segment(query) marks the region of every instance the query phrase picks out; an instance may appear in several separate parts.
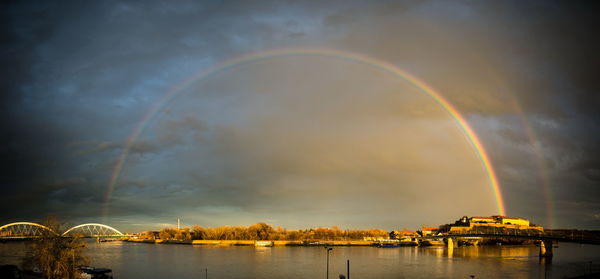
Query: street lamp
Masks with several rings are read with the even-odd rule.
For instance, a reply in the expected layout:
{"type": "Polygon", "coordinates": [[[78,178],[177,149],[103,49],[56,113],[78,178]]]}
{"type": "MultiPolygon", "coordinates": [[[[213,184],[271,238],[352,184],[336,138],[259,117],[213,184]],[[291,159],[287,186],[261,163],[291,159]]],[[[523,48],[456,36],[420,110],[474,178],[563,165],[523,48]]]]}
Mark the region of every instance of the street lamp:
{"type": "Polygon", "coordinates": [[[326,266],[327,271],[325,272],[327,272],[326,277],[328,279],[329,277],[329,252],[333,250],[333,248],[329,247],[323,247],[326,249],[327,253],[327,268],[326,266]]]}

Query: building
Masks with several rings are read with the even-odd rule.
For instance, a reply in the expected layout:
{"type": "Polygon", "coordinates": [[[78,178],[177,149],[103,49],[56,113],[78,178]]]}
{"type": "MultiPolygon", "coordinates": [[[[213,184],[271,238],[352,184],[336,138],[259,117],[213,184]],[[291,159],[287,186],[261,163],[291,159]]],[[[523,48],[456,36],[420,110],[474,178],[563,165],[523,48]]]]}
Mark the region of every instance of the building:
{"type": "Polygon", "coordinates": [[[390,233],[390,238],[399,242],[397,242],[399,246],[415,246],[419,244],[418,239],[419,235],[417,232],[404,229],[405,230],[395,230],[391,232],[390,233]]]}
{"type": "Polygon", "coordinates": [[[422,236],[434,235],[437,234],[439,228],[437,227],[429,227],[423,226],[421,231],[422,236]]]}
{"type": "Polygon", "coordinates": [[[497,221],[495,217],[488,217],[478,216],[474,216],[469,219],[469,222],[474,223],[497,223],[497,221]]]}
{"type": "Polygon", "coordinates": [[[390,233],[390,238],[393,239],[401,239],[399,240],[406,239],[412,239],[418,237],[419,237],[418,233],[414,231],[404,230],[395,230],[390,233]]]}
{"type": "Polygon", "coordinates": [[[499,230],[507,229],[512,230],[524,230],[543,231],[543,227],[532,225],[529,220],[519,217],[497,216],[475,216],[470,218],[465,216],[451,225],[447,225],[443,231],[445,233],[456,234],[474,232],[472,231],[481,232],[496,232],[499,230]]]}
{"type": "Polygon", "coordinates": [[[497,216],[493,216],[495,217],[499,220],[501,224],[517,225],[522,226],[530,226],[530,221],[526,219],[517,217],[497,216]]]}

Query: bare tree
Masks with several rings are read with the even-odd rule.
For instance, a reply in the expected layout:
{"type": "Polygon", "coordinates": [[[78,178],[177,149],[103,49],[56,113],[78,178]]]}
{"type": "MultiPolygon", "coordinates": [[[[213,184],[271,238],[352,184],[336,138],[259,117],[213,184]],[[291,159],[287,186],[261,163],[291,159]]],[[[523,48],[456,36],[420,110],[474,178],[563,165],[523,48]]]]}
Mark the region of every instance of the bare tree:
{"type": "Polygon", "coordinates": [[[65,225],[59,222],[53,217],[48,217],[44,225],[50,230],[43,230],[42,235],[33,241],[31,247],[23,261],[23,268],[31,270],[38,269],[46,279],[71,279],[78,278],[79,272],[77,268],[88,263],[87,258],[83,256],[83,252],[85,245],[80,236],[74,236],[64,237],[61,235],[64,230],[65,225]]]}

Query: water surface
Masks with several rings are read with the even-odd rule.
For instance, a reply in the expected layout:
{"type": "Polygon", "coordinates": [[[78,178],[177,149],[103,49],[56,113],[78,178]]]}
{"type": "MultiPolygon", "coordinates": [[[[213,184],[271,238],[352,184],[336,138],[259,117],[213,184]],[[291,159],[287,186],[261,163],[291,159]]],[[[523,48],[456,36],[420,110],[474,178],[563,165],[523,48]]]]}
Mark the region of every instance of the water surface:
{"type": "MultiPolygon", "coordinates": [[[[600,246],[571,244],[560,244],[559,248],[554,249],[555,254],[550,264],[538,258],[538,248],[534,246],[499,246],[459,247],[450,252],[445,247],[412,247],[390,248],[360,247],[336,247],[330,253],[330,278],[338,278],[338,274],[346,274],[346,261],[350,260],[350,278],[470,278],[471,274],[478,278],[561,278],[586,274],[591,271],[600,272],[600,246]]],[[[208,278],[326,278],[326,250],[322,247],[269,247],[259,248],[243,246],[217,247],[213,246],[161,245],[140,243],[114,242],[101,243],[89,242],[87,252],[94,266],[112,268],[115,279],[126,278],[132,279],[143,278],[205,278],[206,268],[208,272],[208,278]]],[[[16,263],[26,247],[26,243],[0,243],[0,261],[16,263]]]]}

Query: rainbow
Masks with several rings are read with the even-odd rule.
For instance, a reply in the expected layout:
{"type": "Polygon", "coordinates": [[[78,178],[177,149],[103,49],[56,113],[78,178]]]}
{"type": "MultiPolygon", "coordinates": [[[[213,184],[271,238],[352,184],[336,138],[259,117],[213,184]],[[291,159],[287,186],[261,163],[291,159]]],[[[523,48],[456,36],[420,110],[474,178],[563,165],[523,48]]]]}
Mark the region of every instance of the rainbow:
{"type": "MultiPolygon", "coordinates": [[[[528,117],[514,94],[510,94],[510,103],[514,111],[520,120],[522,126],[529,140],[531,146],[537,158],[537,167],[542,190],[544,195],[546,212],[546,222],[545,227],[550,228],[555,228],[557,225],[555,218],[554,219],[555,213],[553,202],[553,196],[550,183],[550,178],[544,158],[542,147],[528,117]]],[[[494,82],[494,86],[510,93],[512,90],[505,86],[510,83],[500,78],[504,76],[495,69],[496,68],[490,66],[486,59],[475,50],[471,50],[469,53],[471,58],[480,63],[478,67],[479,70],[485,70],[489,72],[494,82]]]]}
{"type": "Polygon", "coordinates": [[[213,74],[233,67],[240,64],[268,58],[296,55],[315,55],[340,58],[366,64],[406,80],[416,88],[430,96],[453,117],[476,152],[488,176],[491,187],[496,199],[498,214],[506,215],[504,204],[498,180],[488,155],[482,143],[466,120],[452,104],[439,93],[418,78],[385,61],[355,53],[331,49],[293,48],[291,49],[279,49],[247,54],[233,58],[207,68],[198,72],[169,90],[151,108],[144,116],[128,137],[112,171],[105,195],[104,215],[106,216],[112,192],[133,145],[148,124],[160,110],[196,81],[203,79],[213,74]]]}
{"type": "Polygon", "coordinates": [[[552,195],[549,176],[544,158],[544,154],[541,146],[537,139],[536,134],[522,108],[514,96],[513,95],[512,102],[513,108],[519,116],[522,126],[525,130],[531,146],[537,158],[536,162],[541,182],[542,182],[542,187],[545,200],[546,212],[546,228],[556,228],[554,209],[552,202],[553,200],[553,195],[552,195]]]}

